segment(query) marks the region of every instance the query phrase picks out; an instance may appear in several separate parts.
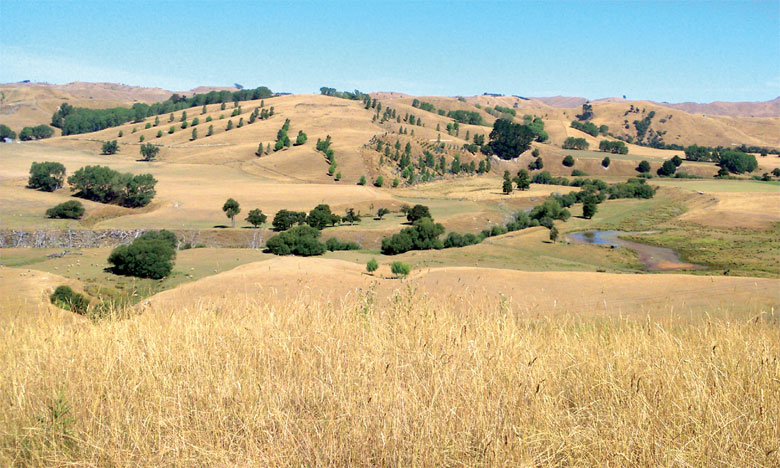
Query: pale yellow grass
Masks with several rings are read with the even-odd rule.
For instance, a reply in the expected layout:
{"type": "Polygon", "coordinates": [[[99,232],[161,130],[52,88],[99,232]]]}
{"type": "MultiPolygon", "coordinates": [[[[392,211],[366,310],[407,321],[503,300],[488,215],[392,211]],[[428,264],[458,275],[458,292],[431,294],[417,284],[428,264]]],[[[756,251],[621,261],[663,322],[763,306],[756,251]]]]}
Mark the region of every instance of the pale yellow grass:
{"type": "Polygon", "coordinates": [[[778,466],[780,438],[780,367],[777,317],[769,313],[747,320],[660,320],[531,319],[503,307],[478,306],[462,311],[451,301],[422,300],[409,292],[400,294],[388,304],[377,305],[369,292],[338,305],[301,299],[278,302],[269,297],[221,299],[204,306],[159,305],[132,319],[66,326],[50,320],[7,321],[0,330],[0,461],[3,466],[155,466],[178,467],[209,466],[701,466],[778,466]]]}
{"type": "Polygon", "coordinates": [[[726,228],[740,227],[758,229],[765,229],[780,221],[780,193],[742,192],[718,192],[714,193],[704,193],[705,200],[695,204],[693,208],[678,218],[690,222],[707,226],[726,228]]]}

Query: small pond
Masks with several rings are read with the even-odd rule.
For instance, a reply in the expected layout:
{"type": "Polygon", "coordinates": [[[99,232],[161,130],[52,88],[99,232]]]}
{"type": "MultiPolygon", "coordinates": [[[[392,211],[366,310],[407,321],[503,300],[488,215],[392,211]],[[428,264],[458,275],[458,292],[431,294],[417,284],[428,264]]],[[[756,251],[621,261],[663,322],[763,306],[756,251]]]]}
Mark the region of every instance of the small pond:
{"type": "Polygon", "coordinates": [[[642,234],[638,232],[612,231],[587,231],[569,234],[568,238],[574,243],[604,245],[613,248],[627,248],[636,252],[639,260],[648,271],[661,271],[695,269],[704,269],[702,266],[684,262],[680,258],[677,252],[669,248],[653,246],[620,238],[621,235],[642,234]]]}

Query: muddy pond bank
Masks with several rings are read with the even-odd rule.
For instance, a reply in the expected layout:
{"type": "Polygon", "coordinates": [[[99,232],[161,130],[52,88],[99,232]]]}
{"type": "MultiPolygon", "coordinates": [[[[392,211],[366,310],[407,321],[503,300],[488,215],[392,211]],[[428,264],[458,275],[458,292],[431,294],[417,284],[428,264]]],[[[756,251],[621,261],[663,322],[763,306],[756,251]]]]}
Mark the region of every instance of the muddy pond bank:
{"type": "Polygon", "coordinates": [[[613,248],[626,248],[636,252],[639,260],[648,271],[664,271],[681,270],[704,269],[704,266],[694,264],[682,261],[678,253],[670,248],[647,245],[642,243],[620,238],[619,236],[641,234],[640,232],[612,231],[586,231],[571,234],[567,236],[572,243],[601,245],[613,248]]]}

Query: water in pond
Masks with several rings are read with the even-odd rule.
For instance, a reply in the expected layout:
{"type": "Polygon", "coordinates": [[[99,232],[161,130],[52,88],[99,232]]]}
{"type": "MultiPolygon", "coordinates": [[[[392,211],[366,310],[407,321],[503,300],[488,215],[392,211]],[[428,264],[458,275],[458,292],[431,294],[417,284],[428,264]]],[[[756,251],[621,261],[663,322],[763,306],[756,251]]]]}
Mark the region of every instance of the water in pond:
{"type": "Polygon", "coordinates": [[[675,251],[669,248],[653,246],[619,238],[619,236],[629,234],[640,234],[638,233],[619,231],[584,231],[586,232],[573,233],[568,236],[571,241],[575,243],[581,243],[603,245],[615,248],[621,247],[630,249],[637,252],[639,261],[650,271],[659,271],[693,269],[699,269],[704,267],[694,264],[683,262],[675,251]]]}

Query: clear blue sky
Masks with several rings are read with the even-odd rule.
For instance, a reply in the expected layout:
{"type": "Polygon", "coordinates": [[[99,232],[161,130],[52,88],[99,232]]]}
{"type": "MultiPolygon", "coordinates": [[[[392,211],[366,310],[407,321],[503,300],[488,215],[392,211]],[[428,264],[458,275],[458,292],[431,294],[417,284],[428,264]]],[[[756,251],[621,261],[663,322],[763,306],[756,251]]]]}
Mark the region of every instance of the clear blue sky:
{"type": "Polygon", "coordinates": [[[74,81],[106,81],[183,91],[199,85],[266,85],[273,90],[298,93],[317,92],[321,86],[368,91],[396,91],[419,95],[471,95],[486,92],[532,96],[566,95],[596,98],[625,95],[631,99],[651,99],[661,101],[765,100],[780,96],[780,1],[757,2],[414,2],[272,1],[258,2],[1,1],[0,6],[0,82],[27,80],[63,83],[74,81]]]}

